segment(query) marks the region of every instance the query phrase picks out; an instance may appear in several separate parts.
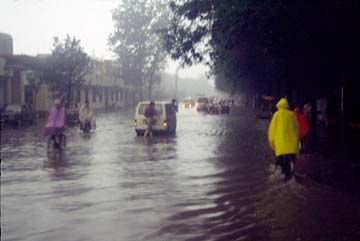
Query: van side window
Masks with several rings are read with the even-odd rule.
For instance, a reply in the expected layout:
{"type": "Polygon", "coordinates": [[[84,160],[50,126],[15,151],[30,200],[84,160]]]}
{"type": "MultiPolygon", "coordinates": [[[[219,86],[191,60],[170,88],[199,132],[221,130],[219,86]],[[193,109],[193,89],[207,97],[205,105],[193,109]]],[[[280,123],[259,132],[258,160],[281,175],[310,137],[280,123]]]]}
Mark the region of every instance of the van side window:
{"type": "MultiPolygon", "coordinates": [[[[156,115],[161,115],[163,113],[163,109],[161,104],[155,104],[155,109],[156,115]]],[[[144,114],[146,109],[148,106],[148,104],[141,104],[138,109],[138,114],[142,115],[144,114]]]]}

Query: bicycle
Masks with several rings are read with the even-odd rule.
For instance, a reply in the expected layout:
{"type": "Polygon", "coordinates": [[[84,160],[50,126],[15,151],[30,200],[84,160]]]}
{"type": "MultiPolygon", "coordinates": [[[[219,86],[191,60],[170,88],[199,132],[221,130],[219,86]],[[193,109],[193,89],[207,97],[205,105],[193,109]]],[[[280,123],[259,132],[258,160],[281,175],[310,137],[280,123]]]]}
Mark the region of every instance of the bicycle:
{"type": "Polygon", "coordinates": [[[63,150],[66,146],[66,136],[62,133],[57,135],[54,134],[49,137],[47,144],[47,149],[49,152],[52,148],[55,149],[63,150]]]}

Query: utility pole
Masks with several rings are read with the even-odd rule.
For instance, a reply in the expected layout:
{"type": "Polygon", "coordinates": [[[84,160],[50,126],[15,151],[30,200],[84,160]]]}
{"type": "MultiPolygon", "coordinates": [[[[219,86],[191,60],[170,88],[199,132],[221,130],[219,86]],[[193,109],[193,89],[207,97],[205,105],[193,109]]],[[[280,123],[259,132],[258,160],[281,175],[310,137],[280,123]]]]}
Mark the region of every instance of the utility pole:
{"type": "Polygon", "coordinates": [[[180,67],[180,64],[176,70],[175,86],[175,97],[177,100],[178,96],[178,75],[180,67]]]}

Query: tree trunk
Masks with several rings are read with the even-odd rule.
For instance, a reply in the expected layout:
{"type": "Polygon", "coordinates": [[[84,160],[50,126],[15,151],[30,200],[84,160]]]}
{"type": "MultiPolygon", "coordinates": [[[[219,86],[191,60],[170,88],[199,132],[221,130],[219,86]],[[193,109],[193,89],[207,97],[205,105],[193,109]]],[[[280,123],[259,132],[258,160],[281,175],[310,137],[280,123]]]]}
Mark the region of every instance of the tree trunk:
{"type": "Polygon", "coordinates": [[[66,107],[70,106],[72,94],[72,90],[71,81],[69,78],[68,82],[67,91],[67,103],[65,104],[69,105],[66,107]]]}
{"type": "Polygon", "coordinates": [[[149,95],[149,100],[153,99],[152,98],[152,85],[153,85],[152,81],[149,81],[148,91],[149,95]]]}

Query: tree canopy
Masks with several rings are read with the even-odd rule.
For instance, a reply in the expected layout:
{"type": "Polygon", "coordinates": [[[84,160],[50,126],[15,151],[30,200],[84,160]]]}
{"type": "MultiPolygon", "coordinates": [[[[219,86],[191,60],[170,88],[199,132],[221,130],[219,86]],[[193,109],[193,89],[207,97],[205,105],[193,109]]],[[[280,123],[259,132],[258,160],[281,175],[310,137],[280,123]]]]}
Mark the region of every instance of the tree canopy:
{"type": "Polygon", "coordinates": [[[163,66],[166,60],[166,51],[163,46],[161,30],[167,27],[169,16],[167,1],[163,0],[140,0],[134,1],[128,0],[124,0],[117,8],[113,10],[114,31],[109,38],[109,44],[115,55],[119,64],[121,76],[126,82],[139,88],[147,86],[151,98],[151,89],[153,84],[161,79],[157,73],[163,66]]]}
{"type": "Polygon", "coordinates": [[[88,72],[88,70],[90,59],[88,55],[84,51],[80,44],[80,40],[79,40],[74,37],[71,38],[68,34],[67,37],[61,42],[58,37],[54,38],[54,47],[51,54],[48,59],[46,68],[45,73],[45,79],[49,85],[52,91],[58,91],[64,94],[66,94],[68,103],[71,103],[72,99],[73,91],[75,87],[80,87],[83,83],[88,72]]]}
{"type": "Polygon", "coordinates": [[[356,11],[352,9],[352,1],[319,1],[245,0],[173,0],[170,5],[173,13],[172,24],[167,33],[166,38],[167,48],[173,59],[180,59],[184,63],[190,65],[195,62],[205,62],[210,65],[217,87],[222,90],[247,92],[256,89],[269,94],[285,94],[295,89],[310,89],[316,91],[326,86],[333,87],[341,82],[341,74],[344,70],[344,54],[353,59],[352,50],[356,42],[349,37],[356,31],[350,27],[352,22],[356,19],[356,11]]]}

